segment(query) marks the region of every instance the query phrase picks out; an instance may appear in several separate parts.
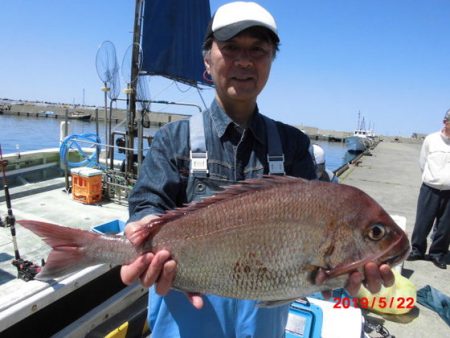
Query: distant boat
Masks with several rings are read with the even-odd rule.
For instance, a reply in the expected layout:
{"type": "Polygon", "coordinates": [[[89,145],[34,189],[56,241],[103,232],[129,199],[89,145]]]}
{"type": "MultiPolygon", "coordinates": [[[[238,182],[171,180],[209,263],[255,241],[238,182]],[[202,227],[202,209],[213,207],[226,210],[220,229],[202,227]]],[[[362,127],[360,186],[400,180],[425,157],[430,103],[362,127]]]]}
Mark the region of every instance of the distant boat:
{"type": "Polygon", "coordinates": [[[374,132],[365,128],[365,121],[363,116],[361,123],[360,120],[360,113],[358,113],[358,125],[356,130],[354,131],[352,136],[345,138],[345,142],[348,152],[355,153],[359,153],[363,152],[373,144],[374,140],[374,132]]]}
{"type": "Polygon", "coordinates": [[[79,111],[68,112],[68,118],[70,119],[74,119],[88,121],[92,118],[91,117],[92,114],[79,111]]]}
{"type": "Polygon", "coordinates": [[[367,136],[367,131],[363,130],[355,130],[352,136],[345,138],[345,142],[348,152],[359,153],[365,151],[368,146],[369,146],[370,142],[367,136]]]}

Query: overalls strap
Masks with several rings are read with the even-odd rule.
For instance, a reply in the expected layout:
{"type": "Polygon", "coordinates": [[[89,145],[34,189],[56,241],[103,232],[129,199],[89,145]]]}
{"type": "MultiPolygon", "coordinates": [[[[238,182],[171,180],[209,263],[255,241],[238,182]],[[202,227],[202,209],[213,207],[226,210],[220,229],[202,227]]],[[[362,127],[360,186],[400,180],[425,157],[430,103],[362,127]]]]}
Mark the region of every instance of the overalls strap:
{"type": "MultiPolygon", "coordinates": [[[[192,115],[189,122],[190,134],[190,173],[194,176],[205,177],[208,173],[207,161],[208,157],[206,148],[206,144],[204,130],[203,113],[192,115]]],[[[280,137],[274,120],[271,119],[262,115],[265,122],[268,147],[268,152],[267,157],[270,175],[285,175],[284,164],[284,157],[280,137]]]]}
{"type": "Polygon", "coordinates": [[[284,154],[282,148],[281,141],[275,121],[263,115],[264,120],[266,125],[266,131],[268,147],[268,152],[267,157],[269,169],[269,175],[285,175],[284,164],[284,154]]]}
{"type": "Polygon", "coordinates": [[[208,173],[207,162],[207,155],[204,128],[203,113],[199,113],[194,115],[190,119],[189,123],[190,135],[190,174],[194,176],[201,177],[206,177],[208,173]]]}

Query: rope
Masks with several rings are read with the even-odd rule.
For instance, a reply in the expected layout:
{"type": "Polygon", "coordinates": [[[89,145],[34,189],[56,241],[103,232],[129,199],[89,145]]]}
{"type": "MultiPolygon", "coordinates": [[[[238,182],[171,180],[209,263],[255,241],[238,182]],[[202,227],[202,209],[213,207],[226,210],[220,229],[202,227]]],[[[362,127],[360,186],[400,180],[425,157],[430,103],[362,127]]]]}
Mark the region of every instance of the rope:
{"type": "Polygon", "coordinates": [[[101,144],[100,138],[97,134],[93,133],[88,133],[86,134],[74,134],[66,137],[63,141],[60,147],[60,158],[61,162],[65,164],[68,168],[85,167],[92,167],[100,165],[97,160],[97,154],[99,150],[98,144],[101,144]],[[94,143],[95,151],[90,154],[85,152],[82,148],[78,143],[78,141],[84,141],[94,143]],[[67,157],[71,149],[75,148],[83,159],[79,162],[74,162],[68,161],[67,157]]]}

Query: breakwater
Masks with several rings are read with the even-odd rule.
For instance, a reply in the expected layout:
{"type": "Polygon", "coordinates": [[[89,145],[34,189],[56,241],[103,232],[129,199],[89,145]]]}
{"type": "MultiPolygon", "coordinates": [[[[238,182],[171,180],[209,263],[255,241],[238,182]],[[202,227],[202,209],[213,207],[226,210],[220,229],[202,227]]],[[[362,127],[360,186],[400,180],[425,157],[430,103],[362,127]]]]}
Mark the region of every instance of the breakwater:
{"type": "MultiPolygon", "coordinates": [[[[53,119],[64,119],[67,114],[75,111],[80,113],[91,114],[90,120],[105,121],[106,113],[104,107],[87,106],[77,105],[76,106],[65,104],[40,102],[4,100],[0,100],[0,115],[7,115],[53,119]]],[[[300,125],[294,126],[306,133],[312,141],[322,141],[344,143],[346,137],[352,136],[353,132],[349,131],[326,130],[315,127],[300,125]]],[[[189,114],[150,112],[148,115],[148,122],[150,127],[159,127],[167,123],[181,119],[187,118],[189,114]]],[[[380,140],[392,141],[402,143],[421,143],[424,137],[412,137],[390,136],[379,135],[380,140]]],[[[111,121],[116,124],[126,119],[127,112],[125,109],[113,108],[111,114],[111,121]]],[[[200,108],[191,106],[188,111],[194,112],[200,108]]]]}
{"type": "MultiPolygon", "coordinates": [[[[74,112],[91,115],[89,120],[105,121],[110,112],[105,113],[105,107],[83,106],[70,106],[63,104],[54,104],[21,102],[17,103],[0,103],[0,115],[9,115],[26,117],[56,119],[65,119],[67,115],[69,115],[74,112]]],[[[158,127],[164,124],[188,117],[188,115],[182,114],[152,112],[148,113],[149,126],[158,127]]],[[[115,123],[118,123],[126,119],[127,112],[125,109],[113,108],[109,120],[115,123]]]]}

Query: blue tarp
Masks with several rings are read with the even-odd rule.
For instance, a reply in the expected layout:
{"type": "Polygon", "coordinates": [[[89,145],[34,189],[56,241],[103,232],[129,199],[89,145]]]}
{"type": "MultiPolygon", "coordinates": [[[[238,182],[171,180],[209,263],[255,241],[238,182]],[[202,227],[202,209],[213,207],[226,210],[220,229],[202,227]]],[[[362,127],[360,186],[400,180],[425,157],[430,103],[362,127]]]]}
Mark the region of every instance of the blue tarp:
{"type": "Polygon", "coordinates": [[[145,4],[142,34],[142,70],[152,75],[159,75],[193,85],[201,84],[208,85],[203,78],[204,67],[201,49],[207,26],[211,16],[209,0],[197,0],[193,1],[179,0],[146,0],[145,4]]]}

